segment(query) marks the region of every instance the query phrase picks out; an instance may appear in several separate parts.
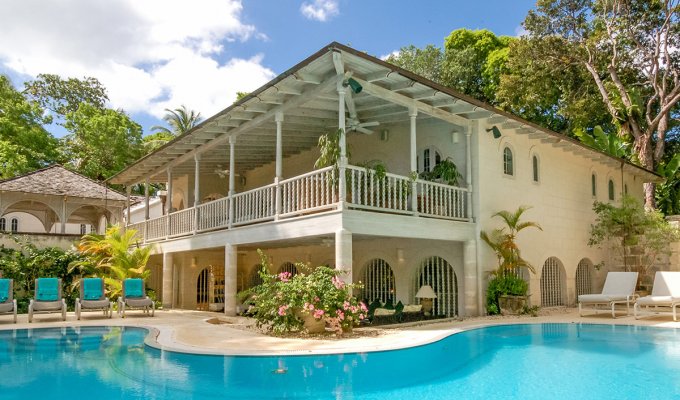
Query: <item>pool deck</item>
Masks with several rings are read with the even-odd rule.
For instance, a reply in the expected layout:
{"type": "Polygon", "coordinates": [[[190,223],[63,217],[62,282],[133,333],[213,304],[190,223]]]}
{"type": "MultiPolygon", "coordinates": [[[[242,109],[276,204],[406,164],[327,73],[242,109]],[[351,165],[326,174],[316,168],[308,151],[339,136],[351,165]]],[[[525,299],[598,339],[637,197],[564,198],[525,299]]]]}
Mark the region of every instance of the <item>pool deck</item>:
{"type": "Polygon", "coordinates": [[[610,313],[605,312],[580,318],[576,309],[570,308],[565,310],[547,310],[547,315],[538,316],[478,317],[462,320],[357,328],[358,336],[339,340],[333,337],[315,338],[282,338],[269,336],[242,327],[250,321],[241,317],[226,317],[222,314],[210,312],[171,310],[159,310],[153,318],[145,316],[140,312],[130,312],[124,320],[116,315],[111,319],[103,318],[100,313],[84,313],[81,321],[77,321],[73,313],[69,313],[66,321],[62,321],[59,314],[40,314],[34,316],[34,322],[29,324],[26,315],[19,315],[18,324],[12,324],[12,316],[0,314],[0,330],[14,329],[83,326],[132,326],[148,328],[152,331],[147,340],[147,344],[165,350],[203,354],[232,355],[293,355],[380,351],[416,346],[432,342],[454,333],[483,326],[523,323],[585,323],[648,326],[671,328],[680,328],[680,322],[673,322],[671,315],[665,314],[637,320],[631,315],[612,319],[610,313]]]}

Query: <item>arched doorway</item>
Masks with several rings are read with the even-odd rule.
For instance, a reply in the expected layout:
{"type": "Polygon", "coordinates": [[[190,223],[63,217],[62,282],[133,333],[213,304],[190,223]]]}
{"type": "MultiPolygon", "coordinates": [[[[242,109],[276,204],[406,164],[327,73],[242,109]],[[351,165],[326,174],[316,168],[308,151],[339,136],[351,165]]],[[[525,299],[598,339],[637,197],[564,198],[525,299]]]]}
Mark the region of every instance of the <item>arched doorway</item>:
{"type": "Polygon", "coordinates": [[[209,268],[204,268],[200,273],[197,280],[196,289],[196,303],[197,305],[195,309],[205,311],[209,309],[210,297],[210,286],[211,276],[209,268]]]}
{"type": "Polygon", "coordinates": [[[295,264],[291,262],[284,262],[279,268],[279,269],[278,273],[287,272],[291,274],[291,276],[295,276],[298,272],[297,268],[295,264]]]}
{"type": "Polygon", "coordinates": [[[431,256],[422,261],[420,267],[416,273],[413,286],[413,297],[416,302],[415,295],[420,287],[424,285],[430,285],[438,297],[434,299],[433,306],[433,315],[442,315],[448,317],[458,316],[458,290],[457,277],[453,268],[447,261],[440,257],[436,256],[431,256]]]}
{"type": "Polygon", "coordinates": [[[541,298],[541,303],[542,307],[564,306],[566,301],[566,275],[561,262],[555,257],[550,257],[545,262],[542,269],[540,278],[541,298]]]}
{"type": "Polygon", "coordinates": [[[594,268],[592,263],[589,259],[583,258],[579,263],[577,268],[575,277],[576,285],[576,299],[578,302],[578,296],[582,294],[589,294],[593,293],[593,278],[594,268]]]}
{"type": "Polygon", "coordinates": [[[395,279],[393,271],[390,265],[384,259],[376,258],[367,262],[365,266],[362,281],[364,285],[361,297],[369,304],[376,300],[385,303],[389,301],[394,302],[395,298],[395,279]]]}
{"type": "Polygon", "coordinates": [[[262,269],[263,265],[261,264],[256,264],[252,269],[249,276],[248,283],[250,288],[260,285],[262,283],[262,279],[260,276],[260,272],[262,269]]]}

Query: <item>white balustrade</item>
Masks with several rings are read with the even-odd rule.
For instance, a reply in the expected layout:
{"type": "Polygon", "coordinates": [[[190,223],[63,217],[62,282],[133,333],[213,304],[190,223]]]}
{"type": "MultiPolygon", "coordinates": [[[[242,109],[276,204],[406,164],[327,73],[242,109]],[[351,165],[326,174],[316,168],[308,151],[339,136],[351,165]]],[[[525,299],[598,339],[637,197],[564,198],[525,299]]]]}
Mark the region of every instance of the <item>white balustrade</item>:
{"type": "Polygon", "coordinates": [[[281,215],[286,216],[325,209],[334,207],[338,200],[338,183],[334,172],[333,167],[326,167],[312,172],[281,181],[280,186],[282,203],[281,206],[281,215]]]}
{"type": "Polygon", "coordinates": [[[127,225],[126,230],[132,230],[136,231],[135,238],[137,241],[144,242],[146,236],[145,232],[146,228],[146,224],[143,220],[142,222],[132,223],[134,224],[127,225]]]}
{"type": "Polygon", "coordinates": [[[192,233],[194,231],[195,221],[195,208],[188,208],[169,214],[170,222],[170,228],[169,237],[173,237],[180,236],[192,233]]]}
{"type": "Polygon", "coordinates": [[[412,189],[411,181],[408,177],[387,173],[379,174],[374,170],[352,166],[347,166],[348,190],[347,198],[352,207],[357,208],[371,209],[389,211],[399,213],[410,213],[409,206],[409,200],[412,189]]]}
{"type": "Polygon", "coordinates": [[[160,217],[146,221],[146,240],[149,241],[157,240],[165,238],[167,235],[167,215],[165,215],[160,217]]]}
{"type": "Polygon", "coordinates": [[[228,226],[229,197],[224,197],[222,198],[199,205],[197,209],[199,214],[198,223],[198,231],[205,231],[215,229],[224,228],[228,226]]]}
{"type": "Polygon", "coordinates": [[[237,194],[233,196],[234,208],[233,224],[244,224],[258,222],[273,219],[275,215],[275,202],[276,184],[271,184],[266,186],[237,194]]]}
{"type": "Polygon", "coordinates": [[[433,182],[417,180],[418,210],[418,214],[448,219],[465,220],[469,220],[467,213],[467,189],[433,182]]]}
{"type": "MultiPolygon", "coordinates": [[[[335,208],[339,201],[338,185],[339,179],[333,167],[327,167],[285,180],[245,192],[236,194],[232,198],[226,197],[157,218],[129,225],[128,229],[138,230],[137,239],[146,242],[220,229],[228,229],[230,220],[229,213],[231,200],[233,210],[232,225],[241,225],[274,220],[276,215],[276,192],[280,190],[281,208],[278,218],[283,218],[335,208]]],[[[468,189],[420,180],[415,180],[417,210],[412,210],[411,201],[414,181],[407,177],[388,173],[378,174],[374,170],[348,165],[344,171],[347,182],[347,202],[349,208],[372,210],[391,213],[405,214],[464,221],[469,221],[469,204],[470,198],[468,189]]]]}

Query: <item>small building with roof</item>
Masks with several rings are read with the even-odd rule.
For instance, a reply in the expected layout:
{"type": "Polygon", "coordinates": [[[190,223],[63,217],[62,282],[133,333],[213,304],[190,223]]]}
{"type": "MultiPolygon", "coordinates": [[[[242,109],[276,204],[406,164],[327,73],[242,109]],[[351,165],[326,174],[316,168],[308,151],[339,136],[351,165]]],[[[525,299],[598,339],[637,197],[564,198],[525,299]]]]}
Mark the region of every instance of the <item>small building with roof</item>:
{"type": "MultiPolygon", "coordinates": [[[[114,223],[122,220],[123,209],[126,205],[126,197],[102,184],[75,172],[69,170],[60,165],[53,165],[20,176],[0,181],[0,232],[29,236],[29,240],[40,247],[53,246],[67,248],[83,234],[93,232],[102,233],[107,223],[114,223]]],[[[0,245],[13,246],[15,242],[3,234],[0,238],[0,245]]]]}

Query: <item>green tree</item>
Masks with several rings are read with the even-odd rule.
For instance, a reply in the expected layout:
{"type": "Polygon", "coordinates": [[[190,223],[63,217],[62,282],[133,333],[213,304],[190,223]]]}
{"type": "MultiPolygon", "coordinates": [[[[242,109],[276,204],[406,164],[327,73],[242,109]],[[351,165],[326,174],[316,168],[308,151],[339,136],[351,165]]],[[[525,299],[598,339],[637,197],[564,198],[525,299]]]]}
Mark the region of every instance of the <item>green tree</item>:
{"type": "Polygon", "coordinates": [[[480,100],[495,104],[496,90],[500,80],[501,74],[505,72],[508,54],[508,46],[514,39],[507,36],[497,36],[487,29],[479,30],[458,29],[453,31],[445,40],[443,62],[441,77],[442,83],[480,100]]]}
{"type": "Polygon", "coordinates": [[[442,72],[443,54],[440,48],[430,44],[422,49],[412,45],[403,47],[397,52],[388,56],[386,61],[421,76],[438,83],[442,83],[441,76],[442,72]]]}
{"type": "Polygon", "coordinates": [[[72,133],[64,138],[62,144],[63,158],[68,161],[66,165],[93,179],[103,179],[111,176],[142,156],[142,129],[121,110],[101,109],[86,103],[81,103],[77,111],[68,113],[64,126],[72,133]]]}
{"type": "Polygon", "coordinates": [[[680,214],[680,153],[676,152],[670,160],[662,162],[657,168],[657,173],[665,178],[664,182],[656,186],[656,203],[659,210],[666,215],[675,215],[680,214]]]}
{"type": "Polygon", "coordinates": [[[43,107],[64,118],[67,114],[77,112],[81,103],[86,103],[99,109],[104,109],[105,105],[109,99],[105,88],[95,77],[84,77],[83,79],[71,78],[64,79],[57,75],[53,74],[39,74],[35,80],[25,83],[25,93],[43,107]]]}
{"type": "Polygon", "coordinates": [[[0,75],[0,179],[4,179],[36,169],[41,168],[56,161],[58,156],[56,139],[41,126],[46,122],[43,110],[37,103],[28,100],[14,88],[7,77],[0,75]]]}
{"type": "Polygon", "coordinates": [[[666,221],[661,213],[653,210],[648,211],[631,196],[623,196],[621,203],[616,205],[608,203],[594,202],[593,209],[596,214],[596,221],[591,227],[588,245],[613,250],[620,258],[624,267],[628,271],[639,271],[639,282],[649,281],[648,273],[653,265],[659,261],[659,257],[663,255],[670,255],[670,243],[680,240],[680,230],[674,228],[666,221]]]}
{"type": "MultiPolygon", "coordinates": [[[[602,102],[622,138],[632,137],[634,153],[643,167],[653,170],[663,157],[665,148],[666,135],[672,124],[671,113],[678,110],[680,99],[680,9],[677,0],[632,1],[614,0],[538,0],[536,10],[530,11],[523,24],[536,43],[542,43],[541,51],[532,62],[550,64],[554,70],[578,68],[589,75],[599,94],[602,102]]],[[[648,182],[645,186],[645,202],[647,207],[654,207],[654,185],[648,182]]]]}
{"type": "Polygon", "coordinates": [[[603,129],[599,126],[596,126],[592,131],[592,135],[581,129],[577,129],[574,133],[585,144],[595,149],[619,158],[628,158],[630,155],[629,144],[625,142],[619,137],[615,135],[605,133],[603,129]]]}
{"type": "Polygon", "coordinates": [[[236,98],[235,102],[236,102],[244,98],[250,94],[249,92],[245,92],[237,91],[236,94],[236,98]]]}
{"type": "Polygon", "coordinates": [[[528,262],[522,258],[520,250],[516,240],[519,233],[523,230],[529,228],[534,228],[542,230],[541,226],[535,222],[521,220],[523,214],[532,207],[521,206],[513,212],[504,210],[496,213],[491,217],[497,217],[502,219],[504,226],[494,229],[490,234],[483,230],[480,234],[481,239],[493,250],[498,259],[498,267],[495,273],[497,275],[502,275],[508,273],[516,274],[522,268],[526,268],[535,273],[534,267],[528,262]]]}

